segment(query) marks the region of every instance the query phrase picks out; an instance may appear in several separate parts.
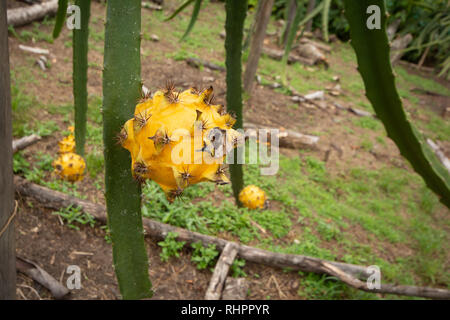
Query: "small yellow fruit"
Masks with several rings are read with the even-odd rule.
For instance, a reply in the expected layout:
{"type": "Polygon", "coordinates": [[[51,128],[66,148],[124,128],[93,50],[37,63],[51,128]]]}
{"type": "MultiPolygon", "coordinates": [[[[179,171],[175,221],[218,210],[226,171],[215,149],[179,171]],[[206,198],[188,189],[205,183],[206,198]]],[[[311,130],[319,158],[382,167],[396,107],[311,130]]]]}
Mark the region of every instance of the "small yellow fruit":
{"type": "Polygon", "coordinates": [[[69,135],[58,142],[59,148],[59,153],[71,153],[75,152],[75,139],[73,135],[69,135]]]}
{"type": "Polygon", "coordinates": [[[83,179],[84,170],[86,166],[84,159],[80,156],[74,153],[62,153],[52,164],[55,170],[55,173],[62,179],[67,180],[73,182],[79,181],[83,179]]]}
{"type": "Polygon", "coordinates": [[[258,187],[254,185],[249,185],[242,190],[239,195],[239,201],[241,202],[243,206],[248,208],[251,209],[261,208],[262,210],[265,206],[266,200],[266,195],[264,191],[258,187]]]}

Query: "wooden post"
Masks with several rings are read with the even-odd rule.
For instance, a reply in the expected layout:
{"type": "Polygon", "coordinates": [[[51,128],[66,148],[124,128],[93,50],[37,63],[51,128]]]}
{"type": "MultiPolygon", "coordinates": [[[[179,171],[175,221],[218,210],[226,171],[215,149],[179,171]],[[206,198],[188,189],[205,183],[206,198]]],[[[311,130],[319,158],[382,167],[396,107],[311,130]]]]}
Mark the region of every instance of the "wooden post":
{"type": "Polygon", "coordinates": [[[15,299],[16,285],[15,248],[15,232],[14,223],[12,217],[14,210],[14,192],[13,179],[12,156],[12,135],[11,112],[10,85],[10,73],[9,62],[8,39],[7,15],[6,1],[0,1],[0,150],[1,148],[0,157],[0,300],[15,299]]]}
{"type": "Polygon", "coordinates": [[[251,37],[251,43],[250,52],[244,75],[244,89],[247,93],[251,93],[253,83],[257,69],[259,59],[261,55],[263,45],[267,27],[271,14],[273,4],[275,0],[261,0],[260,7],[258,11],[259,16],[256,17],[255,24],[254,33],[251,37]]]}

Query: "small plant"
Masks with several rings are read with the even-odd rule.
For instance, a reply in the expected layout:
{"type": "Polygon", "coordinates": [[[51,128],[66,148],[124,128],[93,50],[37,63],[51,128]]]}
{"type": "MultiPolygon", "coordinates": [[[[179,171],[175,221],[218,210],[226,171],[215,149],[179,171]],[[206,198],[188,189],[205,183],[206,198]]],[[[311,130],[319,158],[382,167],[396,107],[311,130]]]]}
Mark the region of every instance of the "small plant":
{"type": "Polygon", "coordinates": [[[160,254],[161,261],[167,262],[170,258],[170,257],[174,256],[178,258],[180,256],[180,252],[183,247],[186,243],[183,241],[177,241],[176,239],[178,235],[177,233],[173,232],[169,232],[166,237],[164,241],[162,241],[158,242],[158,245],[162,247],[162,251],[160,254]]]}
{"type": "Polygon", "coordinates": [[[111,244],[112,244],[111,234],[109,229],[107,225],[106,225],[99,227],[105,231],[105,235],[104,238],[106,242],[106,243],[111,244]]]}
{"type": "Polygon", "coordinates": [[[88,224],[92,227],[94,227],[95,223],[93,216],[88,213],[83,212],[81,208],[69,206],[70,207],[63,208],[58,211],[53,212],[52,214],[60,216],[62,218],[68,223],[68,227],[76,230],[80,230],[78,226],[74,222],[84,225],[88,224]]]}
{"type": "Polygon", "coordinates": [[[231,264],[231,273],[232,277],[238,278],[239,277],[246,277],[247,275],[243,269],[246,263],[244,259],[235,259],[233,262],[232,266],[231,264]]]}
{"type": "Polygon", "coordinates": [[[15,153],[13,157],[13,170],[15,174],[22,173],[28,173],[30,170],[30,163],[24,158],[22,154],[18,153],[15,153]]]}
{"type": "Polygon", "coordinates": [[[202,243],[199,242],[191,244],[191,246],[194,250],[193,255],[192,253],[191,261],[194,262],[199,270],[205,269],[209,267],[212,267],[216,257],[218,256],[218,251],[216,250],[216,246],[213,244],[208,245],[208,247],[204,247],[202,243]]]}

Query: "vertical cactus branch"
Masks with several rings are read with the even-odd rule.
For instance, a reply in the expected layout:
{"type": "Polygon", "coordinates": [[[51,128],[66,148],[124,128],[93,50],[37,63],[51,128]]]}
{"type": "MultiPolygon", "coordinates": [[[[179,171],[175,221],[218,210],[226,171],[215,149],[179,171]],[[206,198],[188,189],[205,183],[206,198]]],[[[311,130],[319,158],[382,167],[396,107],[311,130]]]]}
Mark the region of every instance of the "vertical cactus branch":
{"type": "Polygon", "coordinates": [[[87,88],[88,50],[89,18],[90,20],[90,0],[76,0],[74,4],[80,7],[81,19],[80,29],[73,29],[73,88],[75,117],[75,133],[76,151],[79,155],[84,156],[84,152],[86,131],[87,95],[87,88]]]}
{"type": "MultiPolygon", "coordinates": [[[[226,10],[226,21],[225,25],[226,33],[225,45],[226,53],[226,68],[227,72],[226,77],[227,91],[226,95],[227,109],[236,114],[236,128],[243,128],[242,109],[242,50],[243,30],[247,7],[247,0],[226,0],[225,4],[226,10]]],[[[241,164],[237,164],[237,153],[235,153],[234,164],[230,164],[230,175],[234,196],[238,205],[240,205],[239,198],[239,193],[243,186],[243,169],[241,164]]]]}
{"type": "Polygon", "coordinates": [[[58,0],[58,8],[56,16],[54,29],[53,32],[53,38],[56,39],[59,35],[61,31],[66,17],[68,4],[68,0],[58,0]]]}
{"type": "Polygon", "coordinates": [[[202,2],[202,0],[196,0],[194,6],[193,10],[189,24],[184,34],[180,40],[181,41],[185,40],[193,28],[198,17],[200,10],[202,2]]]}
{"type": "Polygon", "coordinates": [[[139,299],[152,296],[151,285],[148,275],[148,259],[145,247],[141,211],[141,194],[139,184],[132,178],[130,154],[118,144],[116,139],[123,123],[133,116],[134,108],[140,95],[141,78],[140,73],[140,50],[141,0],[108,0],[105,36],[103,85],[103,128],[105,168],[106,202],[108,214],[108,223],[111,233],[115,270],[122,296],[126,299],[139,299]]]}
{"type": "Polygon", "coordinates": [[[351,42],[357,56],[359,70],[364,82],[367,96],[371,103],[378,117],[383,123],[389,137],[395,142],[403,156],[409,160],[415,171],[421,175],[430,189],[440,196],[441,200],[446,206],[450,208],[450,174],[439,161],[435,155],[425,142],[422,136],[409,121],[403,108],[401,100],[395,86],[395,80],[389,58],[389,45],[386,30],[386,12],[384,0],[344,0],[345,6],[345,13],[350,25],[351,42]],[[367,13],[369,5],[379,7],[381,23],[380,28],[369,29],[367,21],[371,15],[377,15],[377,10],[367,13]]]}
{"type": "Polygon", "coordinates": [[[331,2],[331,0],[324,0],[324,6],[322,14],[322,28],[324,40],[327,42],[329,41],[329,32],[328,28],[329,18],[329,13],[331,2]]]}

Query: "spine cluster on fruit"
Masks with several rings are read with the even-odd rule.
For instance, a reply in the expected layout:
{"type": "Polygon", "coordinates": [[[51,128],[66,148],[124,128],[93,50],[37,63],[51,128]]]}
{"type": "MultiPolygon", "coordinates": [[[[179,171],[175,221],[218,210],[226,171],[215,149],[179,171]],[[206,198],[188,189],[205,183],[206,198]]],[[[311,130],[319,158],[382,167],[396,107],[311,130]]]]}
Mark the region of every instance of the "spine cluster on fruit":
{"type": "Polygon", "coordinates": [[[230,183],[225,173],[224,161],[227,153],[233,149],[243,136],[232,128],[235,120],[231,115],[226,113],[223,106],[213,104],[213,87],[202,91],[192,88],[178,93],[172,83],[168,83],[165,88],[154,93],[153,97],[145,96],[135,108],[134,117],[126,122],[118,136],[119,143],[130,152],[132,161],[132,172],[135,179],[141,182],[150,179],[156,182],[164,191],[168,200],[172,201],[182,195],[184,189],[191,185],[206,181],[213,182],[220,185],[230,183]]]}

